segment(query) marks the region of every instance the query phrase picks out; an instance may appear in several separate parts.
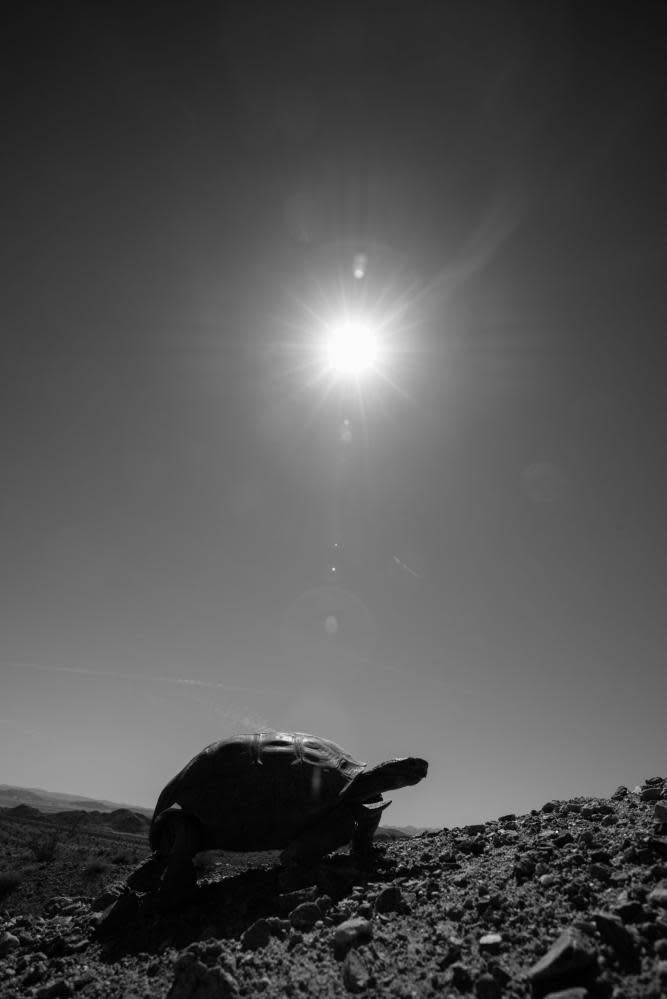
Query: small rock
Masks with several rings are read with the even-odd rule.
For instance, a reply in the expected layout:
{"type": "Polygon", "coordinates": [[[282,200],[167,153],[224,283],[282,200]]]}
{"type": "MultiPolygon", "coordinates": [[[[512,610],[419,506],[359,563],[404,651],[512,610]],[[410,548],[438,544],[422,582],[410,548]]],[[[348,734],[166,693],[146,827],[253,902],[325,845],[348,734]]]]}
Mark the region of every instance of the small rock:
{"type": "Polygon", "coordinates": [[[657,970],[657,976],[661,986],[663,989],[667,988],[667,961],[658,961],[657,970]]]}
{"type": "Polygon", "coordinates": [[[656,801],[664,797],[662,785],[658,786],[653,786],[645,787],[640,793],[640,800],[645,801],[656,801]]]}
{"type": "Polygon", "coordinates": [[[638,900],[632,900],[620,904],[615,907],[615,913],[621,918],[624,923],[638,923],[643,921],[645,917],[645,909],[638,900]]]}
{"type": "Polygon", "coordinates": [[[610,881],[612,873],[612,869],[607,864],[601,863],[592,863],[589,868],[590,876],[604,883],[606,883],[610,881]]]}
{"type": "Polygon", "coordinates": [[[308,930],[312,928],[317,921],[321,919],[322,913],[317,903],[313,901],[301,903],[289,913],[289,921],[294,928],[301,930],[308,930]]]}
{"type": "Polygon", "coordinates": [[[45,911],[50,915],[60,912],[65,907],[71,905],[73,899],[68,896],[54,896],[47,900],[44,906],[45,911]]]}
{"type": "Polygon", "coordinates": [[[342,960],[350,948],[360,943],[364,943],[371,939],[372,935],[372,926],[369,921],[363,918],[358,917],[349,919],[338,925],[334,935],[334,955],[337,960],[342,960]]]}
{"type": "Polygon", "coordinates": [[[629,793],[627,786],[619,785],[611,796],[611,800],[619,800],[625,798],[629,793]]]}
{"type": "Polygon", "coordinates": [[[637,942],[634,936],[624,925],[620,917],[610,913],[600,912],[595,912],[593,916],[596,926],[603,940],[610,945],[620,958],[627,962],[635,960],[637,952],[637,942]]]}
{"type": "Polygon", "coordinates": [[[653,836],[648,839],[647,846],[656,854],[663,858],[667,858],[667,838],[653,836]]]}
{"type": "Polygon", "coordinates": [[[453,987],[462,992],[468,991],[472,986],[472,978],[469,969],[461,962],[456,962],[448,969],[447,976],[453,987]]]}
{"type": "Polygon", "coordinates": [[[271,936],[271,927],[266,919],[260,918],[245,930],[241,938],[241,945],[244,950],[256,950],[267,945],[271,936]]]}
{"type": "Polygon", "coordinates": [[[588,989],[584,987],[576,987],[554,992],[548,993],[545,999],[588,999],[589,995],[588,989]]]}
{"type": "Polygon", "coordinates": [[[95,981],[96,977],[92,969],[87,969],[74,979],[72,984],[75,990],[79,990],[91,983],[95,981]]]}
{"type": "Polygon", "coordinates": [[[481,937],[479,941],[479,946],[481,953],[492,954],[497,954],[500,950],[502,942],[502,936],[498,933],[488,933],[481,937]]]}
{"type": "Polygon", "coordinates": [[[654,817],[657,822],[663,823],[667,823],[667,802],[661,801],[657,801],[654,808],[654,817]]]}
{"type": "Polygon", "coordinates": [[[26,987],[31,986],[43,980],[46,976],[48,972],[48,968],[46,962],[37,962],[31,966],[22,979],[22,984],[26,987]]]}
{"type": "Polygon", "coordinates": [[[399,885],[389,885],[380,891],[375,901],[375,911],[379,913],[396,912],[401,912],[405,904],[399,885]]]}
{"type": "Polygon", "coordinates": [[[287,948],[290,952],[297,946],[303,942],[303,934],[299,931],[291,928],[287,943],[287,948]]]}
{"type": "Polygon", "coordinates": [[[0,935],[0,958],[6,956],[13,951],[20,947],[20,941],[15,935],[7,931],[0,935]]]}
{"type": "Polygon", "coordinates": [[[571,927],[564,930],[545,955],[528,970],[528,977],[536,994],[543,995],[559,986],[566,987],[586,984],[597,972],[597,954],[580,932],[571,927]]]}
{"type": "Polygon", "coordinates": [[[348,991],[355,993],[361,992],[368,986],[370,977],[366,965],[356,951],[352,950],[347,953],[343,963],[342,972],[344,984],[348,991]]]}
{"type": "Polygon", "coordinates": [[[648,901],[662,908],[667,908],[667,885],[661,884],[651,891],[648,896],[648,901]]]}
{"type": "Polygon", "coordinates": [[[67,997],[71,996],[73,991],[71,986],[67,980],[61,977],[48,984],[42,986],[37,989],[35,995],[35,999],[58,999],[58,997],[67,997]]]}
{"type": "Polygon", "coordinates": [[[500,999],[501,995],[501,987],[492,974],[485,972],[476,979],[474,987],[476,996],[480,999],[500,999]]]}
{"type": "Polygon", "coordinates": [[[282,939],[289,933],[292,928],[289,919],[284,919],[274,916],[266,917],[266,922],[270,929],[271,935],[282,939]]]}

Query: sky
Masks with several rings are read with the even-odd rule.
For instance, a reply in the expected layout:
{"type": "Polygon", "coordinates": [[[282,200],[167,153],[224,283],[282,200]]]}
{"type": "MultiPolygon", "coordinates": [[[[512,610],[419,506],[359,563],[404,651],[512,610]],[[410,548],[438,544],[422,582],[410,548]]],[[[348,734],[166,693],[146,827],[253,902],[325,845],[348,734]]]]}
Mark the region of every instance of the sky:
{"type": "Polygon", "coordinates": [[[549,798],[604,794],[665,771],[666,526],[665,280],[667,144],[664,140],[666,16],[660,3],[415,3],[22,3],[10,14],[6,41],[12,80],[4,95],[0,325],[0,781],[152,806],[163,785],[203,746],[238,731],[297,730],[327,736],[365,762],[416,754],[431,763],[426,781],[394,793],[386,823],[449,827],[540,807],[549,798]],[[380,353],[369,370],[349,378],[327,365],[326,340],[345,315],[375,329],[380,353]]]}

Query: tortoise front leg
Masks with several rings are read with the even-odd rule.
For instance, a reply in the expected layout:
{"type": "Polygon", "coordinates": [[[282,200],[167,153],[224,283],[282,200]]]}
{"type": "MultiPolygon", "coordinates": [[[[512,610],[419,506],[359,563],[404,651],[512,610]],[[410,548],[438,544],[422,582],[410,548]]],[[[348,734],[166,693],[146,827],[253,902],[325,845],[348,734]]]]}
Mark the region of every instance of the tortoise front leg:
{"type": "Polygon", "coordinates": [[[361,858],[368,857],[373,851],[373,837],[379,825],[382,813],[392,802],[388,801],[371,804],[365,804],[353,806],[353,812],[356,823],[356,827],[352,842],[352,852],[361,858]]]}
{"type": "Polygon", "coordinates": [[[158,890],[177,896],[186,896],[196,887],[197,877],[193,862],[193,858],[203,845],[202,831],[199,822],[192,816],[177,808],[169,808],[160,814],[154,823],[151,838],[154,848],[156,866],[161,864],[164,868],[158,890]]]}
{"type": "Polygon", "coordinates": [[[281,854],[281,862],[285,865],[296,864],[306,866],[315,862],[327,854],[350,842],[355,833],[356,824],[352,809],[347,805],[341,805],[298,835],[281,854]]]}

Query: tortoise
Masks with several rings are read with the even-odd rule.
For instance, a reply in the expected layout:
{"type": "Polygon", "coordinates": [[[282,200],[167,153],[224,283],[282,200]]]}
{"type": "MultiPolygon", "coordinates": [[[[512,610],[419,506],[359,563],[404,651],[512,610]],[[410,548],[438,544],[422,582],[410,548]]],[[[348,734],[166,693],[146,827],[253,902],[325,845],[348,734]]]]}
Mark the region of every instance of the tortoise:
{"type": "Polygon", "coordinates": [[[371,767],[357,760],[332,741],[307,733],[267,731],[236,735],[206,746],[167,784],[159,796],[148,833],[154,861],[163,869],[174,861],[181,863],[203,850],[218,849],[247,852],[280,849],[282,865],[308,865],[351,841],[354,853],[368,852],[383,810],[392,802],[382,800],[382,792],[417,783],[427,775],[427,761],[414,757],[392,759],[371,767]]]}

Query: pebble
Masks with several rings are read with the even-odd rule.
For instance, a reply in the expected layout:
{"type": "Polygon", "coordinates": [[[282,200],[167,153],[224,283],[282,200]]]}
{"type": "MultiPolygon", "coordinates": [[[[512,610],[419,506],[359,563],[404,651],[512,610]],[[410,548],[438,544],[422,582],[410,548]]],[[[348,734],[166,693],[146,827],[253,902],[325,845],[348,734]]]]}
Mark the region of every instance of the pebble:
{"type": "Polygon", "coordinates": [[[455,962],[448,970],[447,975],[453,987],[462,992],[468,991],[472,985],[472,978],[469,969],[461,962],[455,962]]]}
{"type": "Polygon", "coordinates": [[[343,981],[347,990],[353,993],[357,993],[366,989],[369,983],[370,977],[365,963],[356,951],[352,950],[347,953],[343,962],[342,971],[343,981]]]}
{"type": "Polygon", "coordinates": [[[575,987],[555,992],[551,992],[546,995],[544,999],[588,999],[589,995],[588,989],[584,987],[575,987]]]}
{"type": "Polygon", "coordinates": [[[474,987],[477,999],[500,999],[501,995],[501,987],[492,974],[485,972],[476,979],[474,987]]]}
{"type": "Polygon", "coordinates": [[[489,933],[482,936],[479,940],[479,948],[483,953],[492,954],[497,954],[500,950],[502,942],[502,936],[498,933],[489,933]]]}
{"type": "Polygon", "coordinates": [[[667,908],[667,885],[661,884],[651,891],[648,896],[648,901],[662,908],[667,908]]]}
{"type": "Polygon", "coordinates": [[[0,936],[0,957],[4,957],[20,947],[20,941],[15,935],[7,931],[0,936]]]}

